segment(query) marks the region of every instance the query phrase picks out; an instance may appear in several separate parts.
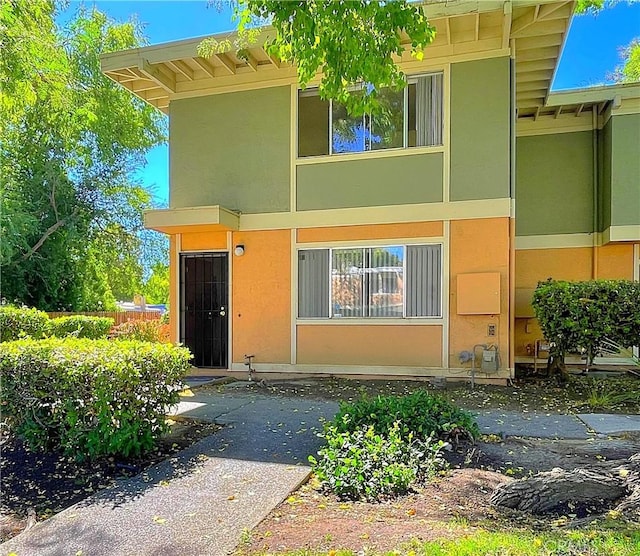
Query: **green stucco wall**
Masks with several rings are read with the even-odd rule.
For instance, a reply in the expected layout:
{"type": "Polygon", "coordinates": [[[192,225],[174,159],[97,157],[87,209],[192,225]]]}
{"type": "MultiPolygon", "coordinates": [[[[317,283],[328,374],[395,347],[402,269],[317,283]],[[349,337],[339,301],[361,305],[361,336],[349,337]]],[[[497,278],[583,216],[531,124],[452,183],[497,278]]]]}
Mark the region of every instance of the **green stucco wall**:
{"type": "Polygon", "coordinates": [[[611,203],[610,218],[610,225],[614,226],[635,225],[640,225],[640,114],[613,116],[610,121],[611,127],[611,190],[610,199],[611,203]]]}
{"type": "Polygon", "coordinates": [[[591,131],[522,137],[518,137],[516,143],[516,236],[574,233],[589,233],[593,231],[593,137],[591,131]]]}
{"type": "Polygon", "coordinates": [[[297,210],[306,210],[438,202],[442,201],[443,181],[443,155],[439,153],[432,153],[370,159],[348,160],[337,160],[326,163],[300,165],[297,169],[297,210]]]}
{"type": "Polygon", "coordinates": [[[245,213],[278,212],[290,210],[290,87],[276,87],[172,101],[170,105],[170,208],[218,205],[245,213]]]}
{"type": "Polygon", "coordinates": [[[451,201],[509,197],[510,107],[510,65],[508,57],[451,64],[451,151],[450,196],[451,201]]]}
{"type": "Polygon", "coordinates": [[[599,168],[598,208],[599,212],[598,219],[599,231],[602,232],[611,225],[611,169],[612,137],[612,121],[610,119],[601,131],[598,132],[598,160],[599,168]]]}

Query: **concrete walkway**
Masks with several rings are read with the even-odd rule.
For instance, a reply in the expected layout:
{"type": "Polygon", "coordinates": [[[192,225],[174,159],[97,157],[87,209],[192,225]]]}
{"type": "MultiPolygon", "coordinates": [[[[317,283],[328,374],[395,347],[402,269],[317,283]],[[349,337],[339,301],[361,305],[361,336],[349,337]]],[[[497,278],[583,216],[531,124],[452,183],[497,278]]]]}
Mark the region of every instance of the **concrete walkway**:
{"type": "MultiPolygon", "coordinates": [[[[307,457],[318,450],[322,441],[315,435],[322,429],[321,419],[330,419],[338,409],[337,403],[274,396],[242,384],[234,384],[220,392],[213,388],[196,389],[193,397],[184,398],[176,411],[181,414],[225,425],[218,433],[204,439],[139,476],[119,482],[115,487],[105,490],[37,525],[25,533],[0,546],[0,556],[14,553],[20,556],[221,556],[231,553],[241,540],[244,531],[249,531],[308,477],[307,457]]],[[[595,430],[609,430],[613,421],[624,430],[637,430],[637,416],[575,416],[493,411],[477,412],[481,432],[507,436],[528,436],[554,438],[588,438],[594,435],[584,423],[594,417],[588,426],[595,430]]]]}

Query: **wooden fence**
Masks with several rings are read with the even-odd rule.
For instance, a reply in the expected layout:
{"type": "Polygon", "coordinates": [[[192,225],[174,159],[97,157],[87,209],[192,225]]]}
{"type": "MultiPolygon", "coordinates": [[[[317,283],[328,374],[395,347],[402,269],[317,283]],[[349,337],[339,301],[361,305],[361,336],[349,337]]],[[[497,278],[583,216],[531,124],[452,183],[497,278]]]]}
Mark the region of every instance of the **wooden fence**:
{"type": "Polygon", "coordinates": [[[113,318],[116,326],[130,320],[155,320],[161,318],[161,313],[157,311],[103,311],[101,312],[49,312],[48,314],[50,318],[54,318],[68,316],[81,315],[113,318]]]}

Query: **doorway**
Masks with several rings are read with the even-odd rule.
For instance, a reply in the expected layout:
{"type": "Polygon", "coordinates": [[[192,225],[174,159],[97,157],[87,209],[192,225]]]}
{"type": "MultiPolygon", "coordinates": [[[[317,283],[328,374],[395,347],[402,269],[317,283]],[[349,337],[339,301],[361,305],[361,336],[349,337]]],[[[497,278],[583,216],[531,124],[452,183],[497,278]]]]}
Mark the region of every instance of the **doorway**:
{"type": "Polygon", "coordinates": [[[205,254],[182,254],[180,260],[180,342],[188,348],[193,355],[192,363],[195,367],[216,368],[228,368],[228,253],[207,253],[205,254]]]}

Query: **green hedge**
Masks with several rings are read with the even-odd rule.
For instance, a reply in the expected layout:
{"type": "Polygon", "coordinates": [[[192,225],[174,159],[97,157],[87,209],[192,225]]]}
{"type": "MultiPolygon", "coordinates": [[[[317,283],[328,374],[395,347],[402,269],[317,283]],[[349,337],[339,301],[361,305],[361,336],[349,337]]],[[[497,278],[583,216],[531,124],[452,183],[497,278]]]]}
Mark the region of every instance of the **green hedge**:
{"type": "Polygon", "coordinates": [[[11,341],[26,337],[30,337],[38,339],[43,337],[48,334],[50,320],[47,313],[35,309],[19,307],[8,305],[0,305],[0,342],[11,341]]]}
{"type": "Polygon", "coordinates": [[[152,448],[156,439],[166,430],[165,414],[167,407],[178,402],[177,387],[189,368],[191,355],[187,349],[164,344],[153,344],[144,342],[49,338],[44,340],[22,340],[5,343],[0,351],[0,378],[2,385],[0,396],[3,415],[9,418],[10,426],[34,448],[61,449],[79,459],[108,455],[127,457],[135,456],[152,448]]]}
{"type": "Polygon", "coordinates": [[[640,283],[623,280],[598,280],[578,282],[557,281],[549,279],[538,284],[533,296],[533,307],[546,340],[552,344],[552,354],[557,357],[564,358],[565,353],[585,350],[591,363],[600,352],[608,339],[624,348],[640,344],[640,283]]]}
{"type": "Polygon", "coordinates": [[[79,315],[72,315],[51,319],[49,325],[49,333],[51,336],[60,337],[74,336],[79,338],[98,339],[106,339],[115,322],[113,318],[79,315]]]}

